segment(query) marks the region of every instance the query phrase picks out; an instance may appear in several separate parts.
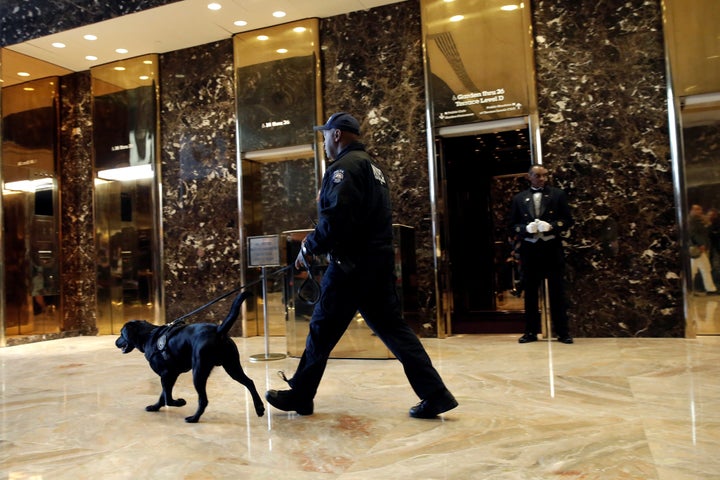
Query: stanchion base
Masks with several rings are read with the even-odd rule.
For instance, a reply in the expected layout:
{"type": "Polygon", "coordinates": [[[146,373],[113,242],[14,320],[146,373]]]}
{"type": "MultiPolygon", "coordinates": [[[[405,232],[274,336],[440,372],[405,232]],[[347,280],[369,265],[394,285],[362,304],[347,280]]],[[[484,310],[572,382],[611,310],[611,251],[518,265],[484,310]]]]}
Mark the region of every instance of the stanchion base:
{"type": "Polygon", "coordinates": [[[287,357],[287,355],[280,353],[270,353],[266,354],[256,354],[250,356],[250,361],[253,362],[270,361],[283,359],[287,357]]]}

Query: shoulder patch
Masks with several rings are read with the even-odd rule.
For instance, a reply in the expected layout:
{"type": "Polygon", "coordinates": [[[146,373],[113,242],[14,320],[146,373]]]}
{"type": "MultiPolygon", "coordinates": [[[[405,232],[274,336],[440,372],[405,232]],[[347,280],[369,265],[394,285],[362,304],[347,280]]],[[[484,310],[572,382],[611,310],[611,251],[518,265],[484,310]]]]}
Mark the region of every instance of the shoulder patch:
{"type": "Polygon", "coordinates": [[[371,164],[371,165],[375,179],[381,183],[382,185],[386,184],[385,178],[382,172],[379,168],[374,165],[371,164]]]}
{"type": "Polygon", "coordinates": [[[344,170],[340,169],[333,172],[332,178],[332,182],[336,184],[341,183],[344,178],[344,170]]]}

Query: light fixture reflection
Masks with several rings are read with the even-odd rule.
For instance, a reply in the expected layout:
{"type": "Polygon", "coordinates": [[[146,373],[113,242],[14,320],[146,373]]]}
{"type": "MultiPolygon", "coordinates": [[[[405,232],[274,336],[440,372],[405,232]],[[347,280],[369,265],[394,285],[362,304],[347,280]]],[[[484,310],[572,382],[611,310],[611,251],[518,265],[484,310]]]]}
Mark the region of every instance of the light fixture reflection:
{"type": "Polygon", "coordinates": [[[126,181],[146,179],[151,179],[154,175],[150,164],[144,164],[146,165],[141,165],[117,168],[113,169],[101,170],[97,172],[97,177],[101,179],[107,180],[126,181]]]}
{"type": "Polygon", "coordinates": [[[40,178],[42,179],[30,180],[25,180],[5,183],[3,190],[5,191],[24,192],[33,193],[39,190],[50,188],[53,186],[53,178],[40,178]]]}

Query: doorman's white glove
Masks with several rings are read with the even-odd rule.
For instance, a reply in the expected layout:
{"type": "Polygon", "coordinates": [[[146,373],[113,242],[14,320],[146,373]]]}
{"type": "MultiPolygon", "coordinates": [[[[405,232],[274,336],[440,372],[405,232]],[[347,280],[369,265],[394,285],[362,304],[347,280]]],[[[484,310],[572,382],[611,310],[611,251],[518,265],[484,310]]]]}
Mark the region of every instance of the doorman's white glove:
{"type": "Polygon", "coordinates": [[[534,234],[538,232],[538,226],[539,220],[535,220],[527,225],[525,230],[529,233],[534,234]]]}
{"type": "Polygon", "coordinates": [[[539,221],[537,227],[538,231],[542,233],[550,231],[553,227],[547,222],[543,221],[539,221]]]}

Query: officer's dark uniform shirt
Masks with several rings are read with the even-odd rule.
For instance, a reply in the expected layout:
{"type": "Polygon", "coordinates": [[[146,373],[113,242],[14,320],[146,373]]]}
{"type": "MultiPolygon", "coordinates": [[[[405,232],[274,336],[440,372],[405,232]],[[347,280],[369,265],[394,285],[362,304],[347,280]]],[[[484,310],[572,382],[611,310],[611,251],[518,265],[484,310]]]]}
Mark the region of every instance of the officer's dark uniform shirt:
{"type": "Polygon", "coordinates": [[[329,166],[323,177],[319,200],[319,222],[315,229],[306,237],[306,248],[312,254],[330,254],[333,260],[356,262],[366,256],[375,252],[392,250],[392,208],[387,178],[366,152],[364,145],[358,142],[353,142],[345,148],[329,166]]]}

